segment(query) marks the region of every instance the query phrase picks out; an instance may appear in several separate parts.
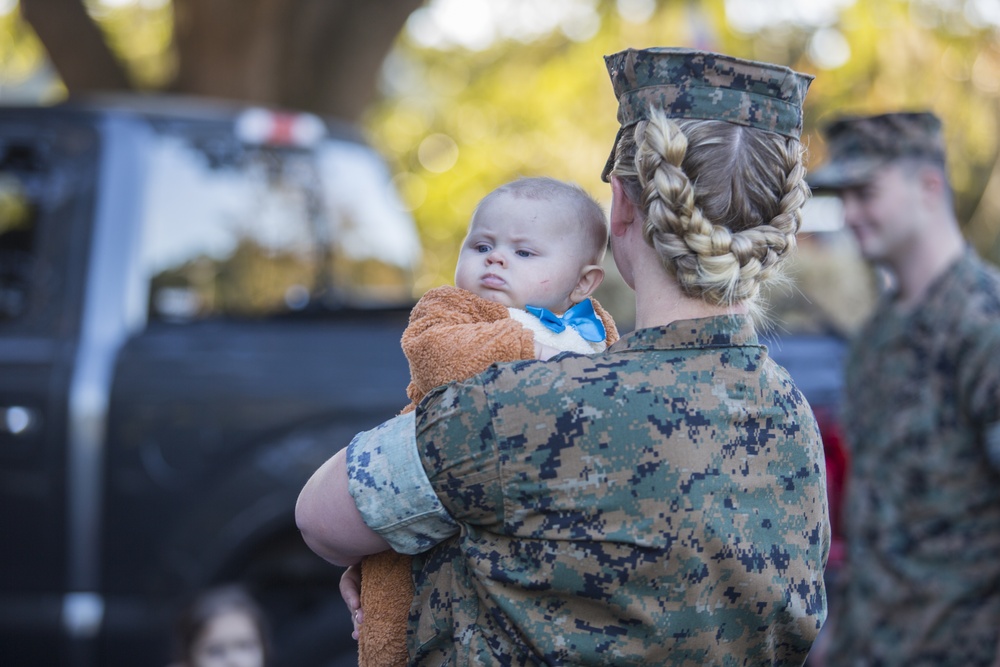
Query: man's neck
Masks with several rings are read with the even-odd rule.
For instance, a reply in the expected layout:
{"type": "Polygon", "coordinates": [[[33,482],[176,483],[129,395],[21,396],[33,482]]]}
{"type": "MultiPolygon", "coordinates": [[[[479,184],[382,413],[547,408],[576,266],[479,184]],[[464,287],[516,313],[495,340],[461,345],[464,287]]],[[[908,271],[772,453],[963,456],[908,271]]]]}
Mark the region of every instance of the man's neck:
{"type": "Polygon", "coordinates": [[[896,277],[898,290],[897,304],[903,308],[911,308],[922,301],[931,285],[948,270],[953,263],[958,260],[965,250],[966,244],[956,225],[943,229],[940,234],[929,235],[923,239],[903,257],[889,262],[891,270],[896,277]]]}

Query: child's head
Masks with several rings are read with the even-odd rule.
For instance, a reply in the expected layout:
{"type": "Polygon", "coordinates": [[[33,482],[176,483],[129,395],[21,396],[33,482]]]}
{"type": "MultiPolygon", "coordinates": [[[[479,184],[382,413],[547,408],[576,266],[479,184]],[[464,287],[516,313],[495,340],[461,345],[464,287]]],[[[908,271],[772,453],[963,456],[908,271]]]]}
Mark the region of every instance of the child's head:
{"type": "Polygon", "coordinates": [[[459,256],[455,278],[456,285],[481,297],[511,307],[539,306],[560,314],[590,296],[603,280],[604,272],[601,264],[607,245],[608,234],[606,218],[599,204],[578,186],[548,178],[523,178],[497,188],[481,201],[474,212],[459,256]]]}
{"type": "Polygon", "coordinates": [[[247,592],[237,585],[210,589],[195,599],[178,620],[176,635],[179,664],[185,667],[227,667],[233,665],[241,667],[265,667],[268,657],[268,637],[266,620],[260,608],[247,592]]]}

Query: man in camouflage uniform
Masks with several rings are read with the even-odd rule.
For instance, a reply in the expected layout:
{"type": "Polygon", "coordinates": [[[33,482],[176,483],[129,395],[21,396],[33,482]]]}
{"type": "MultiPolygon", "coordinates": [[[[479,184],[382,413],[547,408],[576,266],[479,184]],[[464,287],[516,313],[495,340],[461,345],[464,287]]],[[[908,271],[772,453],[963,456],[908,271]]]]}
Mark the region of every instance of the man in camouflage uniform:
{"type": "MultiPolygon", "coordinates": [[[[563,354],[550,360],[497,364],[474,378],[433,390],[415,410],[359,435],[314,475],[300,497],[297,516],[307,542],[321,555],[338,564],[354,564],[360,556],[387,548],[417,555],[409,648],[411,665],[801,665],[826,615],[822,572],[829,546],[822,444],[810,409],[786,372],[769,359],[746,315],[730,314],[649,324],[638,310],[640,328],[595,357],[563,354]]],[[[716,118],[741,104],[745,123],[798,136],[806,80],[783,87],[792,70],[692,52],[667,56],[687,75],[658,81],[648,75],[659,55],[633,52],[609,63],[620,100],[639,86],[635,72],[645,72],[642,85],[680,85],[679,103],[664,107],[680,117],[716,118]],[[712,96],[750,86],[756,95],[712,96]],[[781,109],[771,114],[762,108],[768,99],[781,109]]],[[[616,246],[615,259],[627,256],[637,295],[645,280],[638,256],[616,246]]],[[[647,266],[667,275],[651,249],[647,266]]]]}
{"type": "Polygon", "coordinates": [[[833,633],[825,664],[842,665],[987,667],[998,663],[1000,628],[1000,274],[966,246],[953,213],[940,122],[930,112],[842,118],[827,129],[830,161],[809,178],[814,189],[836,191],[843,203],[846,224],[854,231],[862,254],[890,271],[894,283],[854,342],[847,365],[844,424],[853,455],[843,514],[849,555],[844,587],[828,630],[833,633]]]}

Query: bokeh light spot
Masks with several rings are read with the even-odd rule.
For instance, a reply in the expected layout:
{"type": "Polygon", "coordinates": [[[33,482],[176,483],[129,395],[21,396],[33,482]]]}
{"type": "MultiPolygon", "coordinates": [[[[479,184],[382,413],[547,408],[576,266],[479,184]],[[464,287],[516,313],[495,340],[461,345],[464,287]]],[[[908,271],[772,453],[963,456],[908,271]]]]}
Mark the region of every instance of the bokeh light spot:
{"type": "Polygon", "coordinates": [[[841,32],[835,28],[823,28],[816,31],[810,40],[808,48],[809,57],[819,68],[827,70],[835,69],[845,64],[849,61],[851,54],[850,44],[841,32]]]}
{"type": "Polygon", "coordinates": [[[435,173],[443,173],[451,169],[457,161],[459,152],[456,142],[448,135],[437,133],[430,135],[423,140],[418,147],[417,156],[420,163],[426,170],[435,173]]]}

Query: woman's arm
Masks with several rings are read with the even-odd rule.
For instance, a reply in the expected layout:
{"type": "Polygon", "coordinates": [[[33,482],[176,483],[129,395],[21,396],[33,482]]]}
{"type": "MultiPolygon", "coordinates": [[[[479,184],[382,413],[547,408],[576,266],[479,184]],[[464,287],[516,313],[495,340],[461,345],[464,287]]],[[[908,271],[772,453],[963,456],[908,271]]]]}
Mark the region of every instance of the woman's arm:
{"type": "Polygon", "coordinates": [[[388,544],[381,536],[366,525],[349,491],[345,448],[324,463],[310,478],[300,493],[296,506],[296,521],[306,543],[317,554],[336,565],[347,566],[358,563],[362,556],[380,552],[389,548],[388,544]]]}
{"type": "Polygon", "coordinates": [[[339,565],[357,564],[363,556],[391,549],[399,553],[414,554],[423,552],[458,532],[458,525],[444,508],[430,483],[417,450],[414,412],[392,418],[371,430],[357,434],[349,446],[324,463],[307,482],[300,494],[296,507],[296,520],[308,546],[325,559],[339,565]]]}

